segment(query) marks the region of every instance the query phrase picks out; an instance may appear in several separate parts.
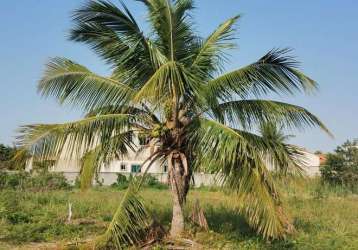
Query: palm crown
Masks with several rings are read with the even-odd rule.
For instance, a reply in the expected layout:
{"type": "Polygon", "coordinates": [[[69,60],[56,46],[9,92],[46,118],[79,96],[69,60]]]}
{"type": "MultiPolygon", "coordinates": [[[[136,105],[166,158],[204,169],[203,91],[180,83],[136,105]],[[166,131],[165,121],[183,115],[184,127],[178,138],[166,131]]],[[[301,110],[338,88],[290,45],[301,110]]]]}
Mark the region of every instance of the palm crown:
{"type": "Polygon", "coordinates": [[[316,90],[316,83],[297,69],[297,62],[289,55],[287,49],[274,49],[255,62],[240,69],[224,73],[228,50],[235,48],[235,29],[239,16],[227,20],[205,39],[201,37],[192,30],[192,18],[189,12],[194,8],[192,0],[138,0],[147,6],[150,34],[142,31],[125,5],[118,6],[106,1],[99,0],[89,2],[73,13],[74,26],[70,34],[70,40],[87,44],[113,68],[110,76],[99,76],[85,67],[65,58],[55,58],[50,61],[38,87],[39,92],[45,96],[53,96],[63,103],[81,107],[87,114],[84,119],[70,123],[46,125],[42,124],[22,127],[21,144],[43,158],[57,156],[66,148],[69,154],[82,157],[82,185],[87,186],[100,165],[131,150],[138,150],[133,142],[134,135],[139,134],[146,137],[154,149],[149,161],[167,161],[169,168],[169,181],[173,195],[173,210],[172,235],[177,235],[183,231],[183,219],[182,210],[192,174],[197,168],[219,174],[222,179],[222,183],[236,191],[234,197],[243,202],[239,209],[247,217],[249,224],[266,237],[279,237],[283,235],[288,224],[287,219],[283,214],[278,193],[266,165],[267,156],[279,163],[283,154],[289,162],[297,152],[282,142],[270,141],[253,132],[260,125],[269,122],[290,128],[299,128],[317,126],[328,132],[324,125],[313,115],[303,108],[285,103],[260,99],[270,93],[291,94],[316,90]]]}

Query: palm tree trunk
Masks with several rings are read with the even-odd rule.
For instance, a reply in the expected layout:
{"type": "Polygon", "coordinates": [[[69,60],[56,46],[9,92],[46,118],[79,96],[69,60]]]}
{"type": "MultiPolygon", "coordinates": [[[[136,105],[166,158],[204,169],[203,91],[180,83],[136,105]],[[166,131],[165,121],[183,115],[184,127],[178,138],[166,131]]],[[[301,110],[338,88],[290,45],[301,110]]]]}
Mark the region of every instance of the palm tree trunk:
{"type": "Polygon", "coordinates": [[[183,205],[180,201],[179,195],[178,195],[177,191],[176,191],[172,189],[173,207],[172,223],[171,224],[170,236],[174,238],[179,237],[184,231],[184,222],[183,205]]]}
{"type": "Polygon", "coordinates": [[[173,155],[173,162],[171,170],[169,174],[169,180],[172,194],[173,206],[173,212],[171,228],[170,232],[170,236],[174,238],[179,237],[184,231],[184,216],[183,209],[185,202],[187,193],[189,187],[188,174],[181,159],[179,155],[173,155]]]}

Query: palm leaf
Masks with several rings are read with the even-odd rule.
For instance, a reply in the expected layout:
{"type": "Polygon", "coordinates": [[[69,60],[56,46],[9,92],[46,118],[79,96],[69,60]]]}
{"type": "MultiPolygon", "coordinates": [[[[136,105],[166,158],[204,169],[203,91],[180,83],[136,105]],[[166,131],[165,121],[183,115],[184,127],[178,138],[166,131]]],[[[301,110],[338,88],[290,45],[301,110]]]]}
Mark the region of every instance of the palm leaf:
{"type": "Polygon", "coordinates": [[[196,46],[197,37],[193,33],[191,29],[191,24],[189,20],[189,17],[186,13],[193,8],[192,1],[184,0],[180,0],[175,2],[174,6],[172,5],[170,0],[139,0],[147,5],[149,18],[153,33],[157,36],[156,42],[168,59],[172,61],[175,60],[179,62],[184,62],[188,60],[188,52],[196,46]]]}
{"type": "Polygon", "coordinates": [[[304,151],[300,148],[266,136],[261,136],[245,131],[239,130],[235,130],[253,147],[257,149],[257,153],[261,154],[261,158],[264,163],[271,167],[270,170],[274,171],[281,176],[286,176],[290,175],[299,176],[304,176],[304,169],[307,165],[307,159],[304,151]]]}
{"type": "Polygon", "coordinates": [[[209,79],[214,76],[212,74],[217,72],[218,70],[222,70],[222,66],[225,59],[225,50],[236,46],[233,42],[234,38],[233,35],[235,30],[233,27],[235,23],[236,23],[240,16],[235,17],[231,18],[219,26],[200,46],[192,64],[192,71],[202,76],[202,79],[209,79]]]}
{"type": "Polygon", "coordinates": [[[252,95],[259,96],[270,93],[278,93],[291,94],[302,91],[309,93],[316,89],[317,89],[317,83],[296,69],[298,63],[293,57],[285,55],[291,50],[287,49],[281,49],[283,50],[273,49],[256,62],[245,67],[222,75],[208,82],[208,90],[211,96],[225,100],[231,100],[232,94],[234,93],[239,96],[245,98],[252,95]]]}
{"type": "Polygon", "coordinates": [[[118,80],[126,83],[133,87],[137,87],[144,83],[157,68],[166,61],[165,57],[157,46],[150,38],[146,37],[139,27],[130,11],[122,1],[122,9],[107,1],[100,0],[98,1],[90,1],[74,12],[73,19],[75,26],[71,31],[70,39],[88,44],[103,58],[114,67],[113,77],[118,80]]]}
{"type": "Polygon", "coordinates": [[[83,66],[64,58],[54,58],[48,64],[45,73],[38,86],[38,91],[42,93],[45,96],[54,96],[62,103],[66,102],[72,104],[72,105],[81,107],[86,110],[90,110],[104,106],[126,104],[135,91],[132,88],[111,78],[103,77],[96,75],[83,66]]]}
{"type": "Polygon", "coordinates": [[[133,153],[137,150],[133,142],[133,132],[134,131],[130,130],[123,133],[111,137],[107,143],[98,145],[94,149],[89,151],[85,153],[81,159],[80,182],[81,189],[85,190],[92,186],[93,177],[98,174],[102,166],[105,167],[112,161],[116,159],[119,159],[127,154],[130,149],[133,153]]]}
{"type": "Polygon", "coordinates": [[[93,149],[100,144],[108,146],[114,136],[119,135],[130,130],[130,129],[135,123],[135,119],[133,116],[125,114],[108,114],[84,119],[74,122],[59,124],[43,124],[24,126],[20,129],[21,134],[18,138],[18,141],[21,146],[29,150],[30,153],[44,159],[49,158],[53,158],[57,159],[61,154],[65,154],[69,157],[80,158],[86,152],[93,149]]]}
{"type": "Polygon", "coordinates": [[[200,119],[196,124],[197,128],[193,134],[191,144],[195,145],[198,156],[195,162],[208,172],[217,173],[222,182],[235,191],[238,195],[238,200],[246,202],[238,209],[246,218],[250,225],[266,238],[274,238],[281,237],[284,233],[286,225],[282,215],[281,207],[281,203],[278,192],[270,175],[266,168],[259,150],[252,146],[248,140],[237,131],[220,123],[204,119],[200,119]]]}
{"type": "Polygon", "coordinates": [[[134,177],[133,180],[124,195],[113,217],[113,218],[104,235],[103,235],[97,239],[97,246],[112,244],[114,249],[125,249],[129,246],[135,245],[142,241],[146,236],[149,227],[151,222],[151,219],[140,196],[138,195],[140,184],[134,177]]]}
{"type": "Polygon", "coordinates": [[[124,249],[130,246],[136,245],[146,239],[152,220],[152,218],[149,214],[139,194],[140,189],[143,183],[145,183],[149,169],[155,161],[162,157],[159,150],[146,159],[142,165],[143,167],[148,161],[148,164],[143,174],[140,178],[133,178],[121,202],[114,215],[112,220],[105,233],[97,239],[97,245],[100,246],[111,244],[117,249],[124,249]]]}
{"type": "Polygon", "coordinates": [[[301,107],[281,102],[266,100],[258,100],[253,99],[251,100],[246,100],[226,102],[221,104],[217,107],[217,112],[219,120],[223,116],[232,124],[236,124],[248,129],[252,129],[259,124],[264,124],[268,122],[276,123],[289,128],[295,128],[302,129],[306,127],[319,127],[328,134],[332,135],[322,122],[315,116],[307,110],[301,107]]]}
{"type": "Polygon", "coordinates": [[[147,82],[135,96],[133,100],[137,102],[143,102],[148,101],[152,103],[160,103],[169,99],[170,99],[177,94],[180,95],[184,92],[184,84],[181,73],[178,67],[174,61],[170,61],[160,67],[156,72],[147,82]]]}

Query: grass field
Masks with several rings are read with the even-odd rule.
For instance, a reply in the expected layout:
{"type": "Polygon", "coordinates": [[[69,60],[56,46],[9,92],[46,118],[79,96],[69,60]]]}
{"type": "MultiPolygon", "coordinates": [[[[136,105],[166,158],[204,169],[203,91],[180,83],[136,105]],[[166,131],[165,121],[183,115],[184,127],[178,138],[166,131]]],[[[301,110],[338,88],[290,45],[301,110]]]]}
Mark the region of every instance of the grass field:
{"type": "MultiPolygon", "coordinates": [[[[192,227],[188,229],[186,237],[193,240],[203,249],[358,249],[358,197],[343,190],[334,189],[320,186],[317,181],[298,180],[280,184],[286,206],[293,219],[297,230],[296,234],[284,240],[271,242],[263,240],[248,228],[245,222],[235,211],[233,198],[220,191],[205,189],[198,189],[190,192],[187,207],[187,215],[195,199],[199,199],[205,211],[210,227],[210,232],[201,232],[192,227]]],[[[103,232],[118,204],[123,191],[118,191],[112,188],[98,187],[83,193],[76,189],[65,191],[37,192],[25,192],[9,190],[0,190],[0,249],[52,249],[60,249],[70,242],[74,243],[92,239],[103,232]],[[66,223],[69,201],[73,205],[73,215],[71,224],[66,223]]],[[[144,189],[142,195],[157,219],[168,228],[171,214],[170,206],[171,202],[170,195],[167,190],[151,189],[144,189]]]]}

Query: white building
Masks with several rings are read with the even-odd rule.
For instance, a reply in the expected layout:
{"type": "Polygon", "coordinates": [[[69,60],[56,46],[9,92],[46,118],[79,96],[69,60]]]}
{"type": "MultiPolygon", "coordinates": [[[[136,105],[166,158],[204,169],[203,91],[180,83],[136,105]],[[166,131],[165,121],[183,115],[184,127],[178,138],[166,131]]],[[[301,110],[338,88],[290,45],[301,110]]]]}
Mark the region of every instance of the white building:
{"type": "MultiPolygon", "coordinates": [[[[139,153],[131,152],[126,156],[121,159],[115,160],[105,166],[103,165],[98,176],[98,181],[102,182],[105,185],[110,185],[116,182],[118,173],[128,176],[138,174],[136,173],[145,171],[147,165],[141,166],[150,155],[150,148],[146,148],[139,153]]],[[[64,152],[50,170],[56,172],[62,172],[70,182],[74,182],[79,174],[80,168],[80,159],[69,158],[64,152]]],[[[304,157],[305,165],[308,167],[304,167],[307,176],[313,177],[320,175],[319,167],[320,165],[320,157],[307,151],[306,152],[304,157]]],[[[157,178],[160,182],[165,183],[167,182],[167,165],[159,162],[153,163],[148,171],[151,175],[157,178]]],[[[211,185],[215,184],[215,176],[211,174],[199,173],[195,173],[194,178],[195,186],[206,185],[211,185]]],[[[26,170],[29,171],[33,168],[31,159],[27,165],[26,170]]],[[[139,139],[136,144],[139,145],[139,139]]]]}

